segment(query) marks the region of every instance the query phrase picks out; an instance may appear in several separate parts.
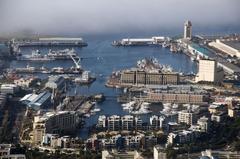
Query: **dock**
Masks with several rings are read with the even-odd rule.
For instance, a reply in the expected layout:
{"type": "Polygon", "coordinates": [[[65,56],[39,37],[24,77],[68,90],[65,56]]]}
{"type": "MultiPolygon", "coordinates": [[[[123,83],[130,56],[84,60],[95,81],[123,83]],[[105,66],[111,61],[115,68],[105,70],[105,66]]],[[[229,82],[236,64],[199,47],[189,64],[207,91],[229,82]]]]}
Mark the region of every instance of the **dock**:
{"type": "Polygon", "coordinates": [[[156,37],[148,38],[133,38],[135,39],[126,38],[121,40],[115,41],[113,41],[112,45],[115,46],[142,46],[146,45],[148,46],[152,45],[157,46],[161,46],[163,42],[164,42],[166,38],[162,36],[154,36],[156,37]]]}
{"type": "Polygon", "coordinates": [[[85,47],[89,45],[85,42],[84,42],[82,38],[76,38],[58,37],[46,37],[44,38],[36,38],[18,39],[12,39],[11,42],[11,47],[12,47],[14,52],[18,52],[19,48],[24,47],[42,47],[55,46],[74,47],[85,47]]]}

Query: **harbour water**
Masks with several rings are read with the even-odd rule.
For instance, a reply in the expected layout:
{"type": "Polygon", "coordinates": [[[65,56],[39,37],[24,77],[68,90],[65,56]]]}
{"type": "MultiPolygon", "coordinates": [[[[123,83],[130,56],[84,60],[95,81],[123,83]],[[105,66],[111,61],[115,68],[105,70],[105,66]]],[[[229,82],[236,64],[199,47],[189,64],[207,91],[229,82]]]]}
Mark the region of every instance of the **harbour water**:
{"type": "MultiPolygon", "coordinates": [[[[88,47],[79,48],[75,48],[75,49],[79,56],[83,59],[81,63],[84,70],[89,70],[95,75],[97,79],[92,85],[88,86],[72,86],[70,93],[73,94],[76,92],[81,95],[90,94],[102,93],[106,96],[106,100],[98,105],[102,110],[95,115],[90,117],[91,118],[86,118],[86,123],[84,128],[79,131],[79,136],[85,139],[88,135],[88,127],[96,123],[99,115],[103,114],[106,115],[110,115],[114,114],[121,115],[127,114],[128,113],[123,111],[121,105],[117,101],[116,96],[122,91],[117,89],[109,88],[105,88],[105,83],[109,75],[114,71],[128,68],[136,66],[137,61],[146,57],[150,58],[153,57],[157,59],[162,64],[166,64],[172,66],[175,71],[187,73],[196,73],[196,64],[189,57],[184,54],[179,54],[171,53],[168,48],[163,48],[159,46],[148,46],[126,47],[117,47],[111,46],[111,42],[115,39],[106,39],[108,40],[100,39],[83,39],[88,42],[88,47]]],[[[11,62],[11,67],[25,67],[28,63],[30,66],[39,67],[44,66],[49,68],[54,67],[70,67],[75,65],[72,60],[68,60],[66,61],[37,62],[15,61],[11,62]]],[[[31,54],[32,49],[39,49],[41,52],[46,53],[48,52],[48,48],[35,47],[33,48],[22,48],[21,50],[23,54],[31,54]]],[[[159,111],[155,111],[154,113],[159,115],[159,111]]],[[[142,118],[146,118],[146,116],[142,116],[142,118]]],[[[58,48],[51,48],[54,49],[60,49],[58,48]]],[[[48,76],[44,75],[46,77],[48,76]]]]}

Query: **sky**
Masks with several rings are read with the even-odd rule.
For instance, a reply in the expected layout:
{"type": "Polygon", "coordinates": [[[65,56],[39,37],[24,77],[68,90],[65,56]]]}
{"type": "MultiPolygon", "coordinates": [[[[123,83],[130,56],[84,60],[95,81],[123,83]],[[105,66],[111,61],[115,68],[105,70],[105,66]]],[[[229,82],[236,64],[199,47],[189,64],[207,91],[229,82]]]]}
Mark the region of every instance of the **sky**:
{"type": "Polygon", "coordinates": [[[111,33],[134,32],[149,32],[177,29],[181,28],[182,29],[184,21],[191,20],[194,26],[201,29],[206,28],[218,28],[222,26],[232,28],[240,28],[240,0],[0,0],[0,34],[11,34],[21,32],[40,34],[104,34],[111,33]]]}

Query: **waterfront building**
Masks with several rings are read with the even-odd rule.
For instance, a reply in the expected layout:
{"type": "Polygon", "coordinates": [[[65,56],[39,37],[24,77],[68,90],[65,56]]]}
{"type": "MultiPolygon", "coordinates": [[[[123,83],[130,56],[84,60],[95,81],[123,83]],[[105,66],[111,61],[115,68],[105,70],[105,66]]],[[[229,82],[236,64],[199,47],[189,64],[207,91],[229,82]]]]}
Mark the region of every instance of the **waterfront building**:
{"type": "Polygon", "coordinates": [[[30,94],[26,95],[22,98],[20,100],[22,103],[27,105],[27,106],[36,110],[47,108],[51,105],[51,98],[52,94],[50,92],[44,91],[46,92],[43,92],[37,95],[38,94],[30,94]]]}
{"type": "Polygon", "coordinates": [[[215,48],[216,49],[222,51],[224,53],[233,57],[237,57],[240,58],[240,41],[238,40],[223,40],[217,39],[216,41],[212,42],[211,41],[208,45],[215,48]]]}
{"type": "Polygon", "coordinates": [[[126,115],[122,117],[121,118],[121,123],[122,129],[120,130],[130,130],[128,131],[133,130],[134,126],[134,117],[130,115],[126,115]]]}
{"type": "Polygon", "coordinates": [[[135,129],[140,130],[142,130],[142,119],[139,117],[135,117],[131,115],[126,115],[121,117],[116,115],[114,115],[107,117],[105,115],[101,115],[100,117],[99,115],[97,127],[107,129],[113,131],[124,130],[128,130],[130,131],[135,129]]]}
{"type": "Polygon", "coordinates": [[[222,69],[218,68],[217,67],[217,62],[214,60],[200,60],[199,63],[199,69],[198,73],[196,77],[196,82],[202,81],[209,82],[218,83],[222,81],[224,76],[224,73],[222,69]]]}
{"type": "Polygon", "coordinates": [[[191,39],[192,37],[192,25],[191,21],[186,21],[184,24],[184,39],[191,39]]]}
{"type": "Polygon", "coordinates": [[[191,104],[203,103],[207,102],[208,98],[208,96],[207,95],[195,93],[194,95],[193,91],[191,95],[191,92],[187,93],[177,93],[159,92],[149,92],[147,95],[147,100],[154,102],[172,103],[193,103],[191,104]]]}
{"type": "Polygon", "coordinates": [[[9,94],[14,95],[18,92],[20,91],[18,90],[20,90],[18,86],[14,84],[2,84],[0,88],[1,93],[9,94]]]}
{"type": "Polygon", "coordinates": [[[70,132],[74,132],[80,121],[79,122],[79,118],[76,112],[72,111],[62,111],[54,113],[50,112],[45,115],[47,119],[46,120],[45,122],[46,130],[47,133],[60,133],[70,132]]]}
{"type": "Polygon", "coordinates": [[[167,73],[157,72],[150,72],[135,70],[125,70],[121,72],[120,82],[124,85],[166,85],[170,84],[175,85],[179,84],[179,74],[177,73],[172,72],[167,73]]]}
{"type": "Polygon", "coordinates": [[[115,150],[109,151],[105,150],[103,151],[102,152],[102,159],[115,159],[119,158],[134,159],[144,159],[144,157],[142,157],[140,152],[135,151],[131,151],[119,152],[115,150]]]}
{"type": "Polygon", "coordinates": [[[105,115],[101,115],[100,117],[99,115],[98,122],[97,126],[100,128],[106,128],[107,126],[107,119],[105,115]]]}
{"type": "Polygon", "coordinates": [[[179,112],[178,113],[178,123],[184,123],[188,125],[192,125],[194,123],[195,117],[194,113],[189,110],[183,110],[179,112]]]}
{"type": "Polygon", "coordinates": [[[33,128],[33,144],[41,144],[43,137],[46,134],[44,133],[57,134],[73,133],[78,125],[80,121],[78,115],[73,111],[61,111],[59,112],[48,112],[43,115],[36,116],[34,117],[33,128]]]}
{"type": "Polygon", "coordinates": [[[143,121],[142,120],[140,117],[135,117],[135,129],[138,130],[142,130],[143,121]]]}
{"type": "Polygon", "coordinates": [[[166,117],[162,116],[159,117],[155,115],[154,115],[150,117],[150,125],[152,129],[158,129],[161,128],[159,129],[163,128],[163,125],[165,118],[166,117]]]}
{"type": "Polygon", "coordinates": [[[120,123],[121,121],[120,116],[116,115],[111,115],[113,116],[109,116],[107,119],[108,125],[108,130],[112,131],[116,131],[120,130],[120,125],[121,127],[120,123]]]}
{"type": "Polygon", "coordinates": [[[165,148],[161,147],[163,146],[157,145],[155,147],[154,145],[153,152],[153,159],[167,159],[167,154],[165,150],[165,148]]]}
{"type": "Polygon", "coordinates": [[[65,79],[61,76],[50,76],[47,83],[45,85],[46,88],[50,88],[52,90],[56,91],[60,91],[60,92],[64,91],[65,85],[65,79]]]}

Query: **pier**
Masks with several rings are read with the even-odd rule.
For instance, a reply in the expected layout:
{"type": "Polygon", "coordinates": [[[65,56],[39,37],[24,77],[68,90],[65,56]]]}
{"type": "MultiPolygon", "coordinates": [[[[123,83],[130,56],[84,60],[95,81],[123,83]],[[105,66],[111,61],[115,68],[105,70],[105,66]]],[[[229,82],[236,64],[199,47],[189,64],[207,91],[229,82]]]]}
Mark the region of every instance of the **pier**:
{"type": "Polygon", "coordinates": [[[113,41],[112,45],[115,46],[138,46],[151,45],[160,46],[166,39],[165,37],[159,36],[154,36],[156,37],[148,38],[136,38],[132,39],[130,38],[126,38],[121,40],[115,41],[113,41]]]}

